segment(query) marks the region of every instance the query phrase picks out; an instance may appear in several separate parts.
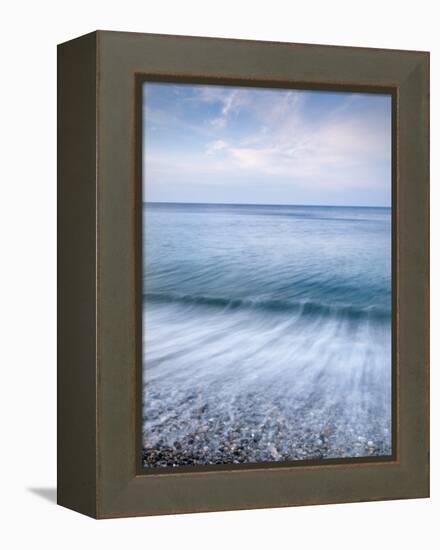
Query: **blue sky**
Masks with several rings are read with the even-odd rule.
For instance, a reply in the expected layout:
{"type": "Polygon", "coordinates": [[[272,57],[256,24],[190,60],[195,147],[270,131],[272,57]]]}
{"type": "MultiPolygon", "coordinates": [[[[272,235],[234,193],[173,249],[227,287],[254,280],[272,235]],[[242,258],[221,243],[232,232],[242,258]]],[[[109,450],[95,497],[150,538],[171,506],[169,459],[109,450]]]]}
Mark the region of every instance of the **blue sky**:
{"type": "Polygon", "coordinates": [[[293,90],[165,83],[143,83],[143,200],[157,202],[195,202],[218,203],[354,205],[366,206],[391,206],[391,96],[379,94],[293,90]]]}

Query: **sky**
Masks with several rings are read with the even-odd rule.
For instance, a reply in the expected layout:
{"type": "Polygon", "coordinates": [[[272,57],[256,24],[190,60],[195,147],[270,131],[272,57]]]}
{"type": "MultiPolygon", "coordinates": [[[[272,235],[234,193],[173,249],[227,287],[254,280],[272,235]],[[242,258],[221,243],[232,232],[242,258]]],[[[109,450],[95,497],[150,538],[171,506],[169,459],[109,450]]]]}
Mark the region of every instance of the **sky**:
{"type": "Polygon", "coordinates": [[[383,94],[275,89],[266,88],[145,82],[143,88],[143,200],[147,202],[184,202],[207,203],[391,206],[391,95],[383,94]]]}

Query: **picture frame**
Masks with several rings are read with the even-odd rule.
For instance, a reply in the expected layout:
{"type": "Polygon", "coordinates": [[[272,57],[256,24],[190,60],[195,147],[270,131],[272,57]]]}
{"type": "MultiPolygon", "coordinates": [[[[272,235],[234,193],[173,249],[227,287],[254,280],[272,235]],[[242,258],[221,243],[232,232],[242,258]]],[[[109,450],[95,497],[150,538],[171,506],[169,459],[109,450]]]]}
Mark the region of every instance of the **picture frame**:
{"type": "Polygon", "coordinates": [[[429,54],[425,52],[100,31],[58,45],[58,504],[95,518],[104,518],[429,497],[429,54]],[[141,365],[142,361],[141,256],[141,165],[140,84],[144,80],[164,82],[217,83],[242,86],[391,93],[392,99],[392,236],[393,320],[392,329],[393,455],[386,457],[298,461],[286,463],[225,464],[146,472],[141,467],[141,365]]]}

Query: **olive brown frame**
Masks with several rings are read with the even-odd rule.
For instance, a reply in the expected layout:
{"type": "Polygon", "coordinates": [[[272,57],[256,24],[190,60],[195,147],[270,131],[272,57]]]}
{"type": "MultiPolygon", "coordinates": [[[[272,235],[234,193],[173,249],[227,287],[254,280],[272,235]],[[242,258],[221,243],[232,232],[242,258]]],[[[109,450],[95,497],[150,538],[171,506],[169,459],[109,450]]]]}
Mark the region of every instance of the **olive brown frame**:
{"type": "Polygon", "coordinates": [[[429,53],[423,52],[296,44],[98,31],[58,46],[58,62],[58,504],[98,518],[419,497],[429,497],[429,83],[429,53]],[[393,96],[393,456],[327,461],[210,466],[146,472],[140,462],[141,294],[140,290],[141,198],[139,91],[142,80],[218,83],[234,85],[379,92],[393,96]]]}

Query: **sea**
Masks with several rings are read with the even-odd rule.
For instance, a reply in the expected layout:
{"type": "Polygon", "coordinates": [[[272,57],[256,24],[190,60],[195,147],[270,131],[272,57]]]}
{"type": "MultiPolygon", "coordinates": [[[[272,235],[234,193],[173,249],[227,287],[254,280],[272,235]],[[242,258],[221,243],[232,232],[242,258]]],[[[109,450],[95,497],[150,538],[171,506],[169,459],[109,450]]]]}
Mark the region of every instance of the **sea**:
{"type": "Polygon", "coordinates": [[[391,208],[367,207],[208,204],[143,203],[143,463],[146,468],[352,458],[391,455],[392,385],[391,351],[392,301],[391,254],[391,208]]]}

